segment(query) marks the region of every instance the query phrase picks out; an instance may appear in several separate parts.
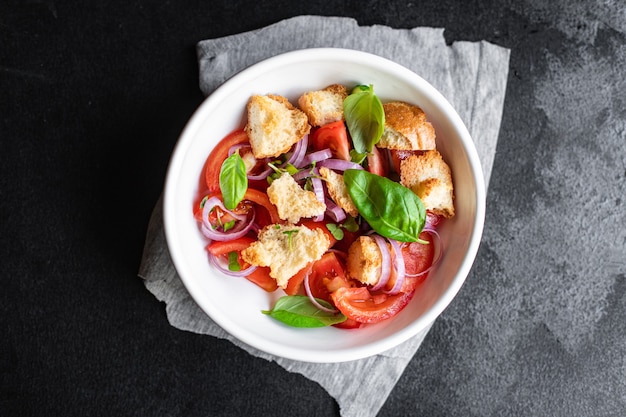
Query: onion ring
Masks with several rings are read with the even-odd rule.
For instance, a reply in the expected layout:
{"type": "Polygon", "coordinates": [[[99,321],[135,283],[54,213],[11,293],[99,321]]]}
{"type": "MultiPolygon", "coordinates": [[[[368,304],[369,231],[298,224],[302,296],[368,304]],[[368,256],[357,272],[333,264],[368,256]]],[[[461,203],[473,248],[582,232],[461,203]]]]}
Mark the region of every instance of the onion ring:
{"type": "Polygon", "coordinates": [[[326,312],[331,313],[336,313],[339,311],[336,309],[331,309],[324,306],[319,303],[315,298],[310,290],[309,277],[310,274],[307,274],[304,279],[304,285],[306,294],[309,298],[312,303],[319,309],[326,312]]]}
{"type": "Polygon", "coordinates": [[[322,150],[310,153],[305,156],[301,162],[301,166],[306,166],[311,164],[314,162],[319,162],[328,159],[332,157],[332,151],[328,148],[322,150]]]}
{"type": "Polygon", "coordinates": [[[226,267],[225,268],[217,257],[210,253],[209,254],[209,262],[214,266],[220,271],[225,274],[229,276],[236,277],[245,277],[256,270],[258,266],[250,265],[249,267],[239,271],[232,271],[226,267]]]}
{"type": "Polygon", "coordinates": [[[264,170],[258,174],[248,174],[247,177],[250,180],[263,180],[267,178],[273,171],[271,168],[266,168],[268,169],[264,170]]]}
{"type": "Polygon", "coordinates": [[[339,223],[346,219],[346,214],[344,210],[330,199],[326,198],[325,203],[327,207],[325,214],[332,218],[335,222],[339,223]]]}
{"type": "Polygon", "coordinates": [[[405,272],[405,268],[404,259],[402,254],[402,250],[398,241],[393,239],[389,239],[389,243],[391,244],[393,251],[393,266],[394,272],[396,277],[394,285],[390,290],[382,290],[386,293],[392,295],[397,294],[401,289],[406,275],[405,272]]]}
{"type": "Polygon", "coordinates": [[[250,219],[245,215],[237,214],[225,208],[223,202],[218,197],[214,196],[207,200],[204,204],[202,216],[201,230],[204,236],[211,240],[222,241],[227,241],[236,239],[245,235],[251,228],[255,219],[255,211],[250,219]],[[214,229],[213,228],[208,219],[210,212],[216,207],[217,207],[234,217],[238,222],[233,229],[226,232],[222,232],[214,229]]]}
{"type": "Polygon", "coordinates": [[[306,151],[308,147],[308,134],[307,134],[293,146],[293,151],[291,155],[287,161],[284,165],[291,164],[297,168],[300,168],[303,160],[306,154],[306,151]]]}
{"type": "MultiPolygon", "coordinates": [[[[316,196],[317,200],[325,204],[325,200],[324,189],[323,184],[321,179],[314,177],[311,180],[313,188],[313,190],[316,196]]],[[[324,214],[324,213],[321,214],[315,217],[315,221],[319,221],[323,220],[324,214]]]]}
{"type": "Polygon", "coordinates": [[[380,250],[382,259],[381,264],[381,271],[378,282],[371,288],[374,291],[384,288],[387,284],[391,274],[391,256],[388,245],[384,238],[377,234],[371,234],[370,236],[374,239],[380,250]]]}
{"type": "Polygon", "coordinates": [[[324,167],[331,169],[340,171],[344,171],[348,169],[358,169],[363,170],[364,168],[359,164],[341,159],[329,158],[319,162],[319,166],[324,167]]]}

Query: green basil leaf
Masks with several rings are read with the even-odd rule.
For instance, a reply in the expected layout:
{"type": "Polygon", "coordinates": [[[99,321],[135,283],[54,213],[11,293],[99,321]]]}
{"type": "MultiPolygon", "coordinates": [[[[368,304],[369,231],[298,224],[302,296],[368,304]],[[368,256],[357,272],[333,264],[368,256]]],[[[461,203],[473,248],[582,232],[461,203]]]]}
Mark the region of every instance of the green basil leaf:
{"type": "Polygon", "coordinates": [[[236,272],[241,270],[241,266],[239,263],[239,253],[236,251],[232,251],[228,253],[228,269],[231,271],[236,272]]]}
{"type": "Polygon", "coordinates": [[[349,194],[359,213],[379,235],[392,239],[405,242],[415,242],[419,240],[419,235],[425,224],[426,212],[423,204],[417,195],[409,189],[387,178],[370,173],[364,170],[349,169],[344,172],[343,178],[349,194]]]}
{"type": "MultiPolygon", "coordinates": [[[[278,299],[272,310],[262,310],[262,313],[270,316],[292,327],[308,328],[323,327],[343,322],[347,319],[346,316],[340,313],[331,313],[318,309],[307,296],[293,295],[295,296],[284,296],[278,299]]],[[[316,298],[316,301],[325,307],[333,308],[328,302],[316,298]]]]}
{"type": "Polygon", "coordinates": [[[326,226],[328,230],[333,236],[336,240],[342,240],[344,236],[344,233],[340,226],[337,225],[332,223],[327,223],[326,226]]]}
{"type": "Polygon", "coordinates": [[[366,154],[372,152],[373,147],[379,142],[384,130],[385,117],[381,100],[374,94],[373,85],[368,86],[357,86],[349,96],[344,100],[343,105],[345,120],[356,151],[361,154],[366,154]]]}
{"type": "Polygon", "coordinates": [[[358,164],[362,164],[365,159],[367,158],[368,154],[369,153],[360,153],[355,150],[356,149],[351,149],[350,152],[351,162],[357,163],[358,164]]]}
{"type": "Polygon", "coordinates": [[[224,223],[223,222],[222,228],[223,226],[223,231],[225,232],[231,229],[235,226],[235,220],[231,220],[231,221],[224,223]]]}
{"type": "Polygon", "coordinates": [[[348,215],[342,226],[344,228],[350,232],[354,232],[358,231],[359,227],[359,224],[357,223],[355,218],[348,215]]]}
{"type": "Polygon", "coordinates": [[[245,163],[237,151],[230,156],[224,160],[221,167],[219,181],[223,199],[224,205],[227,209],[231,210],[235,209],[242,200],[248,187],[248,181],[245,163]]]}

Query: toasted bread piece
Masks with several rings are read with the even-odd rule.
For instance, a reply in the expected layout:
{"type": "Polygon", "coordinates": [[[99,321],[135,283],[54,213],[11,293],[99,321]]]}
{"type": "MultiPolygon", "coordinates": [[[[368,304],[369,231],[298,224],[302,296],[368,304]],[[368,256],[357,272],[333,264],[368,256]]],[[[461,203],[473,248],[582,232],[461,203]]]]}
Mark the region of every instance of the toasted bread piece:
{"type": "Polygon", "coordinates": [[[257,241],[241,252],[242,258],[252,265],[270,267],[269,275],[276,280],[279,287],[285,289],[290,278],[303,268],[309,263],[320,259],[330,246],[330,238],[320,229],[310,229],[305,226],[285,225],[268,225],[259,232],[257,241]]]}
{"type": "Polygon", "coordinates": [[[392,102],[383,104],[385,116],[385,126],[383,134],[377,146],[381,148],[400,150],[430,150],[436,148],[435,138],[436,138],[434,129],[430,122],[428,122],[425,114],[420,107],[410,104],[402,102],[392,102]]]}
{"type": "Polygon", "coordinates": [[[412,155],[401,162],[400,169],[401,184],[409,188],[420,197],[426,209],[431,211],[436,214],[441,215],[447,218],[453,217],[455,213],[453,201],[454,197],[453,192],[453,185],[450,168],[443,159],[440,153],[436,150],[430,150],[420,155],[412,155]]]}
{"type": "Polygon", "coordinates": [[[257,95],[252,96],[247,105],[247,123],[244,129],[248,135],[254,156],[258,159],[268,157],[276,157],[290,150],[291,146],[311,131],[306,114],[294,106],[284,97],[270,94],[265,96],[257,95]]]}
{"type": "Polygon", "coordinates": [[[382,269],[382,255],[376,241],[370,236],[360,236],[349,246],[346,267],[347,275],[351,278],[355,279],[365,284],[372,285],[378,283],[382,269]]]}
{"type": "Polygon", "coordinates": [[[321,177],[325,179],[330,197],[336,204],[352,217],[357,217],[359,213],[350,196],[343,180],[343,176],[325,167],[321,167],[319,171],[321,177]]]}
{"type": "Polygon", "coordinates": [[[292,223],[296,223],[302,218],[310,218],[324,213],[326,209],[326,205],[318,200],[314,192],[305,190],[287,173],[283,173],[278,179],[274,180],[267,190],[267,194],[271,203],[276,206],[279,216],[282,220],[286,220],[292,223]]]}
{"type": "Polygon", "coordinates": [[[308,92],[302,95],[298,100],[298,104],[300,108],[308,117],[309,123],[313,126],[322,126],[329,123],[344,119],[343,110],[343,101],[348,95],[348,91],[345,86],[338,84],[333,84],[321,90],[308,92]]]}

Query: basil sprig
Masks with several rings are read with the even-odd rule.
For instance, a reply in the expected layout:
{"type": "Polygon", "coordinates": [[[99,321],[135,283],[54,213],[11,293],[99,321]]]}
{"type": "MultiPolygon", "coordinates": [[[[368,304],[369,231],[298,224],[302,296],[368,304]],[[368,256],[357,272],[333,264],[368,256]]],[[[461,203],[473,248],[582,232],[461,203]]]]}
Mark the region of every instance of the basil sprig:
{"type": "Polygon", "coordinates": [[[327,223],[326,226],[328,230],[333,236],[336,240],[342,240],[344,237],[344,232],[342,229],[348,230],[350,232],[355,232],[359,229],[359,225],[353,217],[347,216],[346,220],[342,223],[338,224],[331,223],[327,223]]]}
{"type": "Polygon", "coordinates": [[[223,161],[221,168],[219,178],[220,188],[222,194],[224,205],[227,209],[231,210],[235,209],[242,200],[248,187],[248,181],[245,163],[237,151],[223,161]]]}
{"type": "MultiPolygon", "coordinates": [[[[347,319],[346,316],[340,313],[332,313],[318,309],[307,296],[295,295],[293,296],[284,296],[278,299],[272,310],[262,310],[262,313],[270,316],[292,327],[308,328],[323,327],[343,322],[347,319]]],[[[316,301],[325,307],[333,308],[328,302],[316,298],[316,301]]]]}
{"type": "Polygon", "coordinates": [[[384,130],[385,116],[382,104],[380,100],[374,93],[373,86],[360,85],[353,89],[352,93],[344,99],[343,106],[345,119],[356,153],[361,155],[352,155],[352,159],[359,159],[363,160],[366,155],[372,152],[373,147],[379,142],[384,130]]]}
{"type": "Polygon", "coordinates": [[[359,213],[379,235],[392,239],[405,242],[420,242],[419,235],[424,226],[426,215],[425,207],[419,197],[409,189],[387,178],[361,170],[349,169],[344,172],[343,178],[349,194],[359,213]]]}

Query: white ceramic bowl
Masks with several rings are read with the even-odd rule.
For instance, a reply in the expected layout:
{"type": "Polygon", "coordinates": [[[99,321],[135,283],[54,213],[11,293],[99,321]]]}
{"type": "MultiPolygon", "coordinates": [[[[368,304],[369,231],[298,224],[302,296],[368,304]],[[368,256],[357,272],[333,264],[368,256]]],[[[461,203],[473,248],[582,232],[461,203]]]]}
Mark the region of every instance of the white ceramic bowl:
{"type": "Polygon", "coordinates": [[[360,359],[391,349],[426,329],[451,302],[461,287],[473,263],[482,235],[485,210],[485,188],[481,166],[472,139],[460,118],[445,98],[423,79],[406,68],[380,57],[352,50],[326,48],[301,50],[276,56],[252,66],[231,78],[202,103],[188,123],[177,144],[169,165],[164,194],[164,226],[171,258],[185,286],[195,301],[218,325],[239,340],[262,351],[284,358],[309,362],[339,362],[360,359]],[[283,95],[295,103],[300,93],[325,87],[335,82],[346,85],[371,84],[382,101],[397,100],[406,101],[420,106],[436,129],[438,148],[453,171],[456,217],[443,223],[440,233],[445,246],[444,257],[404,310],[392,320],[360,329],[346,330],[334,328],[300,329],[288,327],[260,312],[271,307],[282,291],[269,294],[246,280],[225,276],[211,267],[208,261],[204,241],[192,213],[207,156],[219,140],[245,123],[245,105],[251,95],[272,93],[283,95]]]}

